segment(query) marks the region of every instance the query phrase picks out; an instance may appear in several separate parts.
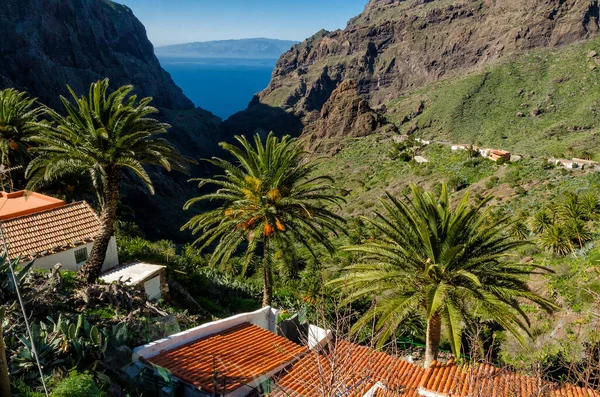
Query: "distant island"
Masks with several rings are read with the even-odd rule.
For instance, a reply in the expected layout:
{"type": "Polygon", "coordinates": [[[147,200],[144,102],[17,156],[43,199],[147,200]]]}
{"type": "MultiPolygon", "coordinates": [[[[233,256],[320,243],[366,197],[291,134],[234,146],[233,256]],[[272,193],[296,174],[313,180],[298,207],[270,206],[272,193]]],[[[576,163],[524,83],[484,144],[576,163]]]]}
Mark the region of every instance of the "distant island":
{"type": "Polygon", "coordinates": [[[263,38],[252,38],[248,39],[222,40],[215,41],[196,42],[156,47],[155,52],[158,57],[198,58],[233,58],[256,59],[275,59],[279,58],[281,54],[287,51],[298,42],[294,41],[263,38]]]}

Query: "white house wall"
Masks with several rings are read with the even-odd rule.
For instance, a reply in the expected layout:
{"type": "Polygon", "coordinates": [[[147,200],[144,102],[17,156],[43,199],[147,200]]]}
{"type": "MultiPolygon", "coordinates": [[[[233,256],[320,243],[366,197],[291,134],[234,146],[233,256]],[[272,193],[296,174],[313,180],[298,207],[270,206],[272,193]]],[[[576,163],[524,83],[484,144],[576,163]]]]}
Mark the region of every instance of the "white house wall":
{"type": "Polygon", "coordinates": [[[276,322],[279,311],[268,306],[254,312],[248,313],[243,313],[227,318],[204,324],[194,328],[175,334],[163,339],[135,348],[133,352],[133,360],[137,361],[140,357],[149,358],[154,356],[165,350],[170,350],[190,342],[210,335],[215,334],[247,322],[274,333],[276,332],[276,322]]]}
{"type": "MultiPolygon", "coordinates": [[[[87,244],[78,246],[74,248],[36,259],[34,265],[35,268],[52,269],[59,262],[62,266],[61,270],[69,270],[74,271],[79,270],[75,258],[75,251],[86,247],[88,251],[88,255],[90,254],[94,243],[89,243],[87,244]]],[[[111,268],[119,264],[116,240],[114,236],[113,236],[110,241],[103,267],[103,271],[111,268]]]]}

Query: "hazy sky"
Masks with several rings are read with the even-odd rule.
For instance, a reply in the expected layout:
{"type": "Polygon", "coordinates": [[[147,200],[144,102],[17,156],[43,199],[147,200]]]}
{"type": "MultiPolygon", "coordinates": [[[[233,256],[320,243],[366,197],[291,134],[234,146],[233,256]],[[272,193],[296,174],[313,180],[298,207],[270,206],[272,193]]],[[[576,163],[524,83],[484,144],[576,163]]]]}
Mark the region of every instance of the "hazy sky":
{"type": "Polygon", "coordinates": [[[266,37],[301,41],[322,29],[332,30],[345,27],[347,21],[362,11],[368,0],[115,0],[129,6],[146,27],[150,39],[155,46],[188,42],[240,38],[266,37]]]}

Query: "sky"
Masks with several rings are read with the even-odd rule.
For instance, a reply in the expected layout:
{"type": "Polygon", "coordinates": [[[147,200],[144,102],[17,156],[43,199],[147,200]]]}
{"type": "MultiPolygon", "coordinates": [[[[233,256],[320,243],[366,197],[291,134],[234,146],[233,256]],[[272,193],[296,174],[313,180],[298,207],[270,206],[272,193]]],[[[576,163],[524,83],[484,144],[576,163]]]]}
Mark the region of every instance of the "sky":
{"type": "Polygon", "coordinates": [[[346,21],[362,12],[368,0],[115,0],[128,6],[146,27],[150,39],[155,46],[201,41],[262,37],[301,41],[322,29],[333,30],[346,27],[346,21]]]}

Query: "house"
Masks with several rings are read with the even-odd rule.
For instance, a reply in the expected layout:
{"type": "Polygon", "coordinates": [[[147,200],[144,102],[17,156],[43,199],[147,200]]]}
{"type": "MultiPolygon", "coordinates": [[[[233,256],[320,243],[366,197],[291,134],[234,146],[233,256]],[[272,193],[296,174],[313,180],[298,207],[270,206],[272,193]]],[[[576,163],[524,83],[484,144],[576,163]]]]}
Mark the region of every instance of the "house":
{"type": "MultiPolygon", "coordinates": [[[[75,271],[87,260],[100,226],[99,217],[86,201],[81,201],[67,204],[62,200],[34,192],[17,191],[12,193],[0,192],[0,228],[2,239],[8,250],[8,255],[11,260],[19,258],[23,261],[35,260],[35,267],[49,269],[60,263],[65,270],[71,270],[75,271]]],[[[119,264],[116,241],[113,235],[108,248],[103,270],[106,270],[119,264]]]]}
{"type": "Polygon", "coordinates": [[[496,149],[490,149],[487,158],[491,159],[491,160],[496,162],[502,159],[508,162],[510,161],[511,157],[511,153],[507,151],[496,149]]]}
{"type": "Polygon", "coordinates": [[[520,375],[506,369],[497,368],[486,364],[467,366],[458,366],[451,360],[446,364],[434,362],[430,368],[425,371],[418,389],[418,395],[425,397],[485,397],[490,396],[507,397],[511,396],[518,397],[542,396],[549,397],[598,397],[600,394],[592,390],[568,384],[561,385],[530,376],[520,375]]]}
{"type": "Polygon", "coordinates": [[[468,150],[470,145],[456,144],[454,145],[452,145],[451,148],[452,151],[464,150],[468,150]]]}
{"type": "Polygon", "coordinates": [[[520,155],[518,155],[512,154],[510,158],[510,162],[512,163],[517,162],[522,160],[522,156],[520,155]]]}
{"type": "Polygon", "coordinates": [[[578,166],[573,160],[559,159],[552,158],[548,160],[548,162],[557,166],[562,166],[566,168],[573,169],[578,167],[578,166]]]}
{"type": "Polygon", "coordinates": [[[133,359],[138,365],[158,366],[168,369],[173,377],[183,390],[183,395],[203,397],[214,396],[242,397],[250,395],[262,384],[299,359],[310,350],[310,345],[317,348],[331,333],[313,327],[311,342],[306,346],[301,346],[282,336],[276,334],[276,326],[278,311],[269,306],[254,312],[241,314],[225,319],[202,325],[155,342],[134,349],[133,359]]]}
{"type": "Polygon", "coordinates": [[[577,168],[588,169],[596,169],[600,168],[600,163],[590,160],[586,160],[578,158],[573,158],[572,161],[577,167],[577,168]]]}
{"type": "Polygon", "coordinates": [[[337,395],[351,397],[376,396],[391,396],[414,397],[418,396],[418,389],[426,370],[420,366],[414,365],[404,360],[343,340],[331,341],[329,348],[307,354],[289,368],[277,379],[273,397],[302,397],[326,395],[337,395]],[[402,392],[392,393],[393,389],[402,392]]]}
{"type": "MultiPolygon", "coordinates": [[[[96,213],[85,200],[68,204],[62,200],[34,192],[17,191],[12,193],[0,192],[0,235],[8,251],[8,255],[11,260],[19,259],[23,262],[35,260],[34,267],[49,269],[60,263],[63,270],[77,271],[87,260],[100,228],[100,220],[96,213]]],[[[120,280],[127,284],[143,288],[150,299],[161,299],[168,291],[165,267],[138,262],[119,267],[116,238],[113,236],[110,241],[103,267],[102,281],[109,283],[120,280]]]]}
{"type": "Polygon", "coordinates": [[[166,266],[157,265],[140,262],[134,262],[121,266],[114,267],[105,272],[100,276],[100,280],[109,284],[117,281],[121,281],[128,285],[143,287],[147,295],[149,300],[157,300],[168,296],[168,284],[166,276],[166,266]]]}
{"type": "Polygon", "coordinates": [[[430,161],[424,157],[419,155],[414,157],[415,161],[416,162],[420,164],[427,163],[430,161]]]}
{"type": "Polygon", "coordinates": [[[486,158],[489,156],[491,149],[483,148],[479,147],[475,147],[475,150],[477,150],[481,156],[481,157],[486,158]]]}
{"type": "Polygon", "coordinates": [[[144,368],[153,371],[158,376],[158,368],[167,369],[173,382],[165,392],[178,395],[204,397],[212,396],[253,397],[265,392],[271,397],[313,397],[325,395],[352,397],[528,397],[542,394],[546,397],[600,397],[600,393],[570,384],[558,384],[483,364],[458,365],[451,360],[447,363],[434,362],[428,369],[388,354],[335,337],[331,332],[312,325],[308,326],[306,343],[296,343],[277,333],[276,321],[279,311],[266,307],[255,312],[241,314],[194,328],[134,349],[133,365],[127,373],[137,377],[144,368]]]}

